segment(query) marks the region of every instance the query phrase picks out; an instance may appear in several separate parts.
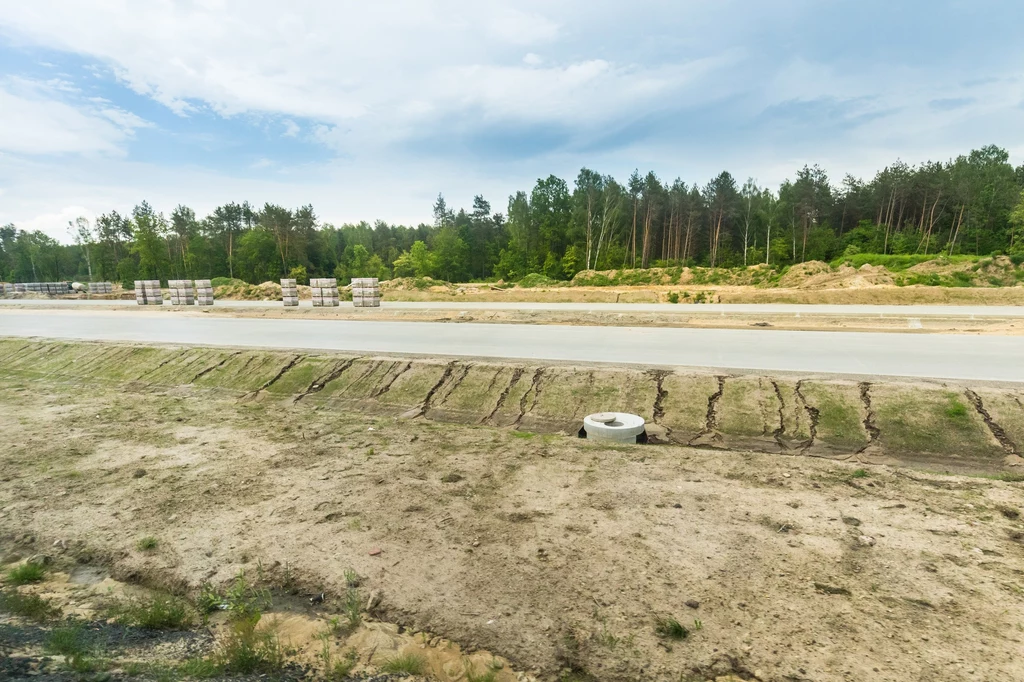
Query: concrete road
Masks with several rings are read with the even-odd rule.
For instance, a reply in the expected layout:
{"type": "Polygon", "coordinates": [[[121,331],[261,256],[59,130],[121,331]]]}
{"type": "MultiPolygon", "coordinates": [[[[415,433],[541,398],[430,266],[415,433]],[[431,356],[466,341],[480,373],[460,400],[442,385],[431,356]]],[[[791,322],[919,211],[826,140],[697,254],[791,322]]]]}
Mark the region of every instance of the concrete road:
{"type": "Polygon", "coordinates": [[[25,310],[0,310],[0,336],[193,344],[198,345],[327,350],[495,358],[818,373],[1024,382],[1024,336],[908,335],[850,332],[846,333],[761,330],[462,324],[400,322],[171,316],[145,310],[130,316],[115,311],[25,310]]]}
{"type": "MultiPolygon", "coordinates": [[[[686,314],[716,314],[820,316],[935,317],[946,317],[963,319],[984,318],[1024,318],[1024,306],[890,305],[766,304],[687,304],[633,303],[577,303],[452,301],[429,302],[382,301],[382,309],[482,311],[487,310],[551,311],[574,312],[650,312],[686,314]]],[[[140,308],[133,300],[0,299],[0,306],[62,308],[117,307],[140,308]]],[[[279,308],[283,305],[278,301],[238,301],[218,299],[215,305],[219,307],[250,308],[279,308]]],[[[300,301],[300,307],[311,307],[311,301],[300,301]]]]}

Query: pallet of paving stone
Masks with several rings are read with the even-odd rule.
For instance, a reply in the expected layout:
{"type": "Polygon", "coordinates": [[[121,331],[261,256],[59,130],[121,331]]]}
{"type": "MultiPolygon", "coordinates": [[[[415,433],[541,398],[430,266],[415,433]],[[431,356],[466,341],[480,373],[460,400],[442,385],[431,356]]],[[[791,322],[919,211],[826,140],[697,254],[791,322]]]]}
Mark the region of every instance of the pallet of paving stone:
{"type": "Polygon", "coordinates": [[[208,279],[195,280],[195,301],[198,306],[210,306],[214,305],[214,299],[212,281],[208,279]]]}
{"type": "Polygon", "coordinates": [[[282,278],[281,280],[282,298],[283,305],[287,307],[293,307],[298,306],[298,296],[297,283],[295,279],[282,278]]]}
{"type": "Polygon", "coordinates": [[[113,285],[109,282],[90,282],[88,285],[88,293],[91,294],[104,295],[113,293],[113,285]]]}
{"type": "Polygon", "coordinates": [[[313,307],[337,307],[340,303],[340,298],[337,286],[337,282],[336,278],[315,278],[311,280],[311,287],[313,303],[313,307]]]}
{"type": "Polygon", "coordinates": [[[169,280],[168,285],[170,296],[170,303],[173,305],[194,305],[196,300],[195,294],[191,280],[169,280]]]}
{"type": "Polygon", "coordinates": [[[135,291],[137,304],[142,305],[163,305],[163,300],[161,286],[159,280],[135,280],[135,291]]]}
{"type": "Polygon", "coordinates": [[[353,278],[351,285],[352,297],[354,307],[379,307],[381,298],[378,278],[353,278]]]}

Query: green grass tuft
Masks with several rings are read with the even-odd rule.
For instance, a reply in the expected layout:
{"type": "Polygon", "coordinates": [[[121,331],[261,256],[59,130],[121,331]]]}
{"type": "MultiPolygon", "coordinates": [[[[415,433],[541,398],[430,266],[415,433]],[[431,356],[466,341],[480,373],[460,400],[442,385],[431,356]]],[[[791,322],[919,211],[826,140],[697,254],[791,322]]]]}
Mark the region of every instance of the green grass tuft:
{"type": "Polygon", "coordinates": [[[136,545],[139,551],[147,552],[155,550],[159,546],[159,541],[156,537],[148,536],[139,540],[136,545]]]}
{"type": "Polygon", "coordinates": [[[658,635],[664,638],[679,640],[686,639],[690,634],[689,630],[673,617],[658,618],[655,623],[655,630],[658,635]]]}
{"type": "Polygon", "coordinates": [[[427,667],[425,659],[416,654],[409,653],[397,656],[385,662],[381,668],[382,672],[393,674],[422,675],[426,672],[427,667]]]}
{"type": "Polygon", "coordinates": [[[41,563],[23,563],[7,572],[7,583],[16,586],[39,582],[45,577],[46,569],[41,563]]]}

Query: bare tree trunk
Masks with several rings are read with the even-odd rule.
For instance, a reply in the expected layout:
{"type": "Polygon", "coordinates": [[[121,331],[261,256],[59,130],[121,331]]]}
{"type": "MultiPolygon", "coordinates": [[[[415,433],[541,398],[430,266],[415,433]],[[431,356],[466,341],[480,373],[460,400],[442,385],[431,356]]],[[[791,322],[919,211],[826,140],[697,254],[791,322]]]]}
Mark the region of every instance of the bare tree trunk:
{"type": "Polygon", "coordinates": [[[965,209],[965,204],[962,204],[960,213],[953,234],[952,238],[949,245],[949,255],[953,255],[953,250],[955,247],[956,240],[962,223],[963,214],[965,209]]]}

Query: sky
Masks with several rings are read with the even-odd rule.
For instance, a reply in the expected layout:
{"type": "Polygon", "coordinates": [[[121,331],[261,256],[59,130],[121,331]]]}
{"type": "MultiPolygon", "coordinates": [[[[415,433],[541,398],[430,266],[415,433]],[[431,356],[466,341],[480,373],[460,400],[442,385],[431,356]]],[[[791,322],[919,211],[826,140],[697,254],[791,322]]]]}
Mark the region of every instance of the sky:
{"type": "Polygon", "coordinates": [[[185,203],[201,216],[229,200],[315,206],[319,219],[336,224],[380,219],[405,225],[432,221],[432,201],[442,192],[451,206],[468,208],[479,193],[504,212],[509,195],[553,173],[571,182],[583,166],[624,180],[635,168],[701,185],[722,170],[774,187],[805,164],[820,164],[837,185],[846,173],[865,178],[894,161],[946,160],[988,143],[1007,148],[1015,165],[1024,162],[1024,3],[1019,0],[619,0],[503,1],[471,0],[147,0],[0,0],[0,224],[12,223],[68,242],[68,220],[130,209],[144,199],[165,214],[185,203]]]}

